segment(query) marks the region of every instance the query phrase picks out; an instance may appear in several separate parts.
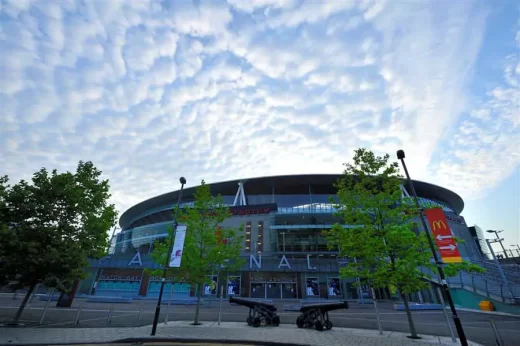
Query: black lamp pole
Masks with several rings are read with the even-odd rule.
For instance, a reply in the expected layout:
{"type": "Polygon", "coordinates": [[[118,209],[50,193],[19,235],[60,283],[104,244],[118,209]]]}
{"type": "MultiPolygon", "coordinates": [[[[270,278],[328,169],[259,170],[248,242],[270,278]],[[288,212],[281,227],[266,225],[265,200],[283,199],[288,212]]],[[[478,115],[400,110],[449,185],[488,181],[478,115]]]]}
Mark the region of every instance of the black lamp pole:
{"type": "Polygon", "coordinates": [[[451,310],[453,319],[462,346],[467,346],[468,344],[461,322],[459,318],[449,290],[443,269],[443,262],[439,260],[438,256],[435,249],[433,241],[421,208],[418,199],[414,186],[407,169],[405,162],[404,163],[405,154],[403,150],[397,150],[397,157],[401,162],[405,172],[407,180],[415,202],[416,206],[420,212],[420,218],[427,237],[430,248],[436,264],[441,281],[443,289],[451,310]]]}
{"type": "Polygon", "coordinates": [[[180,207],[180,205],[183,193],[183,188],[186,183],[186,179],[183,177],[180,178],[181,187],[177,203],[177,208],[175,209],[172,235],[169,238],[168,251],[167,256],[165,260],[161,282],[160,290],[154,317],[151,335],[154,336],[156,333],[157,326],[160,313],[162,298],[163,293],[166,279],[167,271],[169,264],[174,239],[176,231],[178,225],[177,216],[177,212],[180,207]]]}

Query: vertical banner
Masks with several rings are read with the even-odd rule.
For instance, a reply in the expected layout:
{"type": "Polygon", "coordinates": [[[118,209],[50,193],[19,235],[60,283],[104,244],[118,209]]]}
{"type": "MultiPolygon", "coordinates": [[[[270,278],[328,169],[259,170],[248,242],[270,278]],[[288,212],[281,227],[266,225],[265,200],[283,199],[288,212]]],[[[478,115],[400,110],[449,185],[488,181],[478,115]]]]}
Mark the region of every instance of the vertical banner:
{"type": "Polygon", "coordinates": [[[339,278],[328,278],[328,295],[331,296],[340,296],[341,294],[341,286],[339,278]]]}
{"type": "Polygon", "coordinates": [[[307,277],[309,278],[306,278],[306,295],[309,296],[319,296],[320,294],[319,286],[318,282],[318,278],[311,277],[307,277]]]}
{"type": "Polygon", "coordinates": [[[228,276],[228,288],[227,292],[228,296],[235,295],[240,295],[241,277],[239,276],[228,276]]]}
{"type": "Polygon", "coordinates": [[[210,275],[210,284],[204,284],[203,289],[204,296],[205,295],[215,295],[217,294],[218,276],[214,275],[210,275]]]}
{"type": "Polygon", "coordinates": [[[177,226],[177,230],[176,230],[174,243],[170,259],[169,267],[180,267],[181,263],[182,255],[184,244],[186,232],[186,226],[177,226]]]}
{"type": "Polygon", "coordinates": [[[431,209],[427,209],[425,212],[427,218],[441,256],[444,262],[448,263],[463,262],[455,240],[451,231],[448,225],[447,219],[442,209],[440,208],[433,208],[431,209]]]}

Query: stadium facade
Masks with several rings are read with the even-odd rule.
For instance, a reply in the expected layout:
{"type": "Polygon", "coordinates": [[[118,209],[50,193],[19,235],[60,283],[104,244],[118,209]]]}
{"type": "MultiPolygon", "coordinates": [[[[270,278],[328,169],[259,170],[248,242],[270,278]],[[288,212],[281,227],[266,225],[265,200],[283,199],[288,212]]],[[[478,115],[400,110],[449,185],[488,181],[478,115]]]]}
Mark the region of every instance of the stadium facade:
{"type": "MultiPolygon", "coordinates": [[[[238,272],[228,272],[224,269],[211,275],[212,284],[204,287],[203,295],[209,297],[217,295],[220,287],[224,285],[224,296],[235,295],[254,298],[277,299],[306,299],[310,298],[345,299],[358,299],[365,288],[357,288],[353,285],[356,279],[340,279],[338,274],[341,262],[336,253],[328,250],[326,241],[321,232],[339,221],[335,216],[329,197],[337,193],[334,184],[341,175],[312,175],[273,176],[229,181],[210,184],[212,194],[221,194],[233,215],[223,223],[224,227],[245,225],[242,231],[245,238],[240,255],[247,261],[238,272]]],[[[160,285],[160,277],[150,276],[144,268],[159,268],[150,257],[154,242],[167,237],[167,227],[172,225],[172,207],[177,200],[180,191],[173,191],[144,201],[132,207],[122,214],[119,221],[121,231],[113,239],[108,256],[91,262],[87,278],[80,283],[78,293],[105,296],[128,296],[136,298],[157,298],[160,285]]],[[[462,257],[467,260],[482,256],[461,214],[464,204],[461,197],[448,189],[424,182],[414,181],[422,206],[435,205],[443,209],[454,235],[465,240],[459,249],[462,257]]],[[[165,291],[167,296],[173,294],[174,299],[188,298],[194,295],[195,288],[186,283],[173,283],[169,280],[165,291]]],[[[195,187],[184,189],[182,205],[189,205],[193,202],[195,187]]],[[[391,294],[388,290],[380,290],[376,294],[382,298],[390,298],[391,294]]],[[[408,195],[407,187],[401,186],[403,195],[408,195]]]]}

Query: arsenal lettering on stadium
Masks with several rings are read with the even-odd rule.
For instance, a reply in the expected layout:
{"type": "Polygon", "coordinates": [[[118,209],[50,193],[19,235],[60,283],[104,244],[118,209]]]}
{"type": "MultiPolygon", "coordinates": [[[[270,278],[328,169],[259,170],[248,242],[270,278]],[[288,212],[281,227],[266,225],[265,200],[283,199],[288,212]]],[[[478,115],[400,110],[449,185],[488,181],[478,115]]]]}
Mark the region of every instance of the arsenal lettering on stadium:
{"type": "Polygon", "coordinates": [[[446,216],[441,208],[434,208],[432,209],[427,209],[425,213],[443,261],[447,263],[462,262],[462,259],[457,246],[456,242],[450,229],[448,223],[446,216]]]}
{"type": "Polygon", "coordinates": [[[261,214],[267,214],[271,212],[277,211],[277,204],[260,204],[262,205],[246,206],[235,206],[230,208],[230,212],[235,216],[241,216],[261,214]]]}

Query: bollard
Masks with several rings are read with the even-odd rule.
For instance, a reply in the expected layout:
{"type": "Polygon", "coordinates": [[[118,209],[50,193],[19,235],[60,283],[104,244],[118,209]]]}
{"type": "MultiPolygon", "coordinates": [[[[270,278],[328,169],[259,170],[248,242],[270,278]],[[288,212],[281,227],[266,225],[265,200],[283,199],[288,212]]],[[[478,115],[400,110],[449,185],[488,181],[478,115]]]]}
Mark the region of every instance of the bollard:
{"type": "Polygon", "coordinates": [[[377,321],[379,330],[379,334],[382,335],[383,335],[383,331],[378,311],[376,298],[374,289],[372,287],[371,289],[373,297],[374,306],[375,308],[377,321]]]}
{"type": "Polygon", "coordinates": [[[78,309],[75,320],[74,324],[76,325],[79,324],[79,320],[81,311],[83,306],[83,305],[82,303],[78,309]]]}
{"type": "Polygon", "coordinates": [[[443,312],[449,329],[452,340],[455,344],[457,341],[451,324],[446,310],[444,298],[441,290],[438,286],[437,289],[439,295],[442,308],[443,312]]]}
{"type": "Polygon", "coordinates": [[[174,286],[172,281],[170,292],[170,294],[167,306],[165,320],[164,324],[167,325],[169,317],[169,309],[171,301],[173,294],[173,290],[174,286]]]}
{"type": "Polygon", "coordinates": [[[107,324],[110,325],[111,323],[112,315],[114,307],[114,305],[112,304],[109,310],[107,321],[107,324]]]}
{"type": "Polygon", "coordinates": [[[49,297],[46,303],[40,319],[39,324],[41,325],[43,323],[46,312],[52,298],[55,290],[54,287],[51,291],[51,294],[50,292],[49,297]]]}
{"type": "Polygon", "coordinates": [[[219,309],[218,320],[218,325],[220,325],[221,319],[222,308],[223,294],[224,287],[223,285],[221,286],[220,297],[219,309]]]}
{"type": "Polygon", "coordinates": [[[503,346],[504,344],[502,340],[498,330],[497,328],[494,320],[490,320],[490,323],[494,332],[496,340],[497,346],[503,346]]]}
{"type": "Polygon", "coordinates": [[[141,315],[143,310],[143,304],[141,304],[137,319],[136,326],[139,326],[140,322],[141,315]]]}

